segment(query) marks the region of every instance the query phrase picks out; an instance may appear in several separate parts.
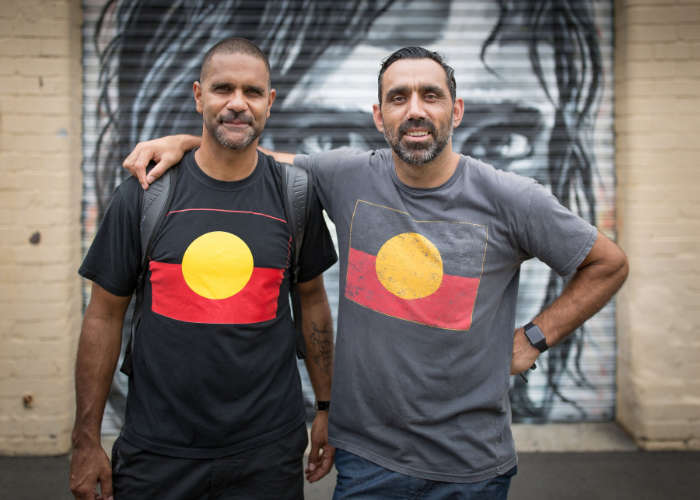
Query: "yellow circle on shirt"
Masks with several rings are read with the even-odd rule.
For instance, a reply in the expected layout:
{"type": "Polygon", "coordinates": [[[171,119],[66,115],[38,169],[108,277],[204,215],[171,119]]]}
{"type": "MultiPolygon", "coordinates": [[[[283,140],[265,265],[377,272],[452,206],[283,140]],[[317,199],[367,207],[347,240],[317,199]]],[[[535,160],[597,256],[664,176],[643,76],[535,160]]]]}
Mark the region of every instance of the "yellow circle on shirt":
{"type": "Polygon", "coordinates": [[[420,234],[407,232],[392,237],[383,244],[377,255],[375,267],[377,276],[382,285],[393,294],[403,299],[416,299],[428,296],[435,292],[441,285],[443,274],[443,265],[440,252],[432,242],[420,234]]]}
{"type": "Polygon", "coordinates": [[[182,260],[182,273],[185,281],[191,290],[199,295],[209,299],[224,299],[234,295],[244,288],[250,279],[254,265],[252,253],[246,243],[236,235],[221,231],[213,231],[198,237],[187,247],[182,260]]]}

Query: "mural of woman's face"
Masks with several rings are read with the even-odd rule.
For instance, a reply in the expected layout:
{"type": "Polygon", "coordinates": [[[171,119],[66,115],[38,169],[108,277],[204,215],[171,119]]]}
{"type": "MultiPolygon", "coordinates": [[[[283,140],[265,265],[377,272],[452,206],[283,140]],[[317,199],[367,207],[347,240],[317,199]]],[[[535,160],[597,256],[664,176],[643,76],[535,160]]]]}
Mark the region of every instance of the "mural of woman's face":
{"type": "MultiPolygon", "coordinates": [[[[422,46],[438,51],[455,70],[458,97],[464,99],[464,116],[452,136],[452,149],[505,169],[538,179],[581,216],[614,231],[614,160],[612,129],[612,88],[602,73],[612,68],[612,0],[573,0],[513,2],[391,0],[335,2],[331,12],[330,2],[309,0],[301,16],[300,2],[289,0],[241,0],[242,9],[231,9],[228,2],[186,2],[175,5],[141,0],[84,1],[85,99],[86,123],[100,125],[84,127],[85,168],[84,227],[87,242],[121,175],[120,162],[137,141],[174,133],[199,133],[203,124],[192,103],[190,84],[198,78],[201,59],[208,47],[227,36],[243,36],[257,43],[271,58],[273,86],[277,86],[277,99],[261,137],[261,145],[273,150],[306,153],[347,146],[363,149],[387,148],[387,143],[372,120],[372,105],[377,102],[377,74],[382,60],[401,46],[422,46]],[[95,40],[99,40],[100,53],[95,55],[95,40]],[[554,78],[555,54],[559,79],[554,78]],[[529,39],[537,46],[526,47],[529,39]]],[[[614,410],[614,309],[587,322],[586,342],[582,331],[570,337],[575,344],[558,346],[543,368],[532,374],[529,386],[513,387],[513,420],[610,418],[614,410]]],[[[525,324],[555,294],[562,281],[532,259],[522,266],[517,324],[525,324]]],[[[338,296],[338,267],[325,275],[331,301],[338,296]]]]}
{"type": "MultiPolygon", "coordinates": [[[[457,94],[465,100],[464,118],[453,134],[453,149],[492,164],[498,168],[515,171],[546,183],[547,143],[554,120],[554,107],[531,68],[526,46],[520,42],[492,47],[486,58],[487,68],[480,58],[480,48],[497,22],[498,12],[496,7],[470,6],[468,17],[454,10],[443,23],[431,22],[419,33],[427,37],[425,47],[441,53],[455,70],[457,94]]],[[[405,4],[398,3],[375,21],[365,41],[355,46],[348,56],[339,61],[332,49],[323,54],[273,113],[269,140],[281,150],[274,133],[275,124],[284,125],[288,113],[294,111],[308,132],[293,150],[309,153],[344,146],[367,148],[387,147],[383,137],[374,131],[371,116],[372,104],[377,102],[377,72],[381,61],[399,47],[396,38],[381,36],[388,26],[399,25],[407,14],[405,4]]],[[[553,72],[547,53],[542,52],[545,76],[553,72]]]]}

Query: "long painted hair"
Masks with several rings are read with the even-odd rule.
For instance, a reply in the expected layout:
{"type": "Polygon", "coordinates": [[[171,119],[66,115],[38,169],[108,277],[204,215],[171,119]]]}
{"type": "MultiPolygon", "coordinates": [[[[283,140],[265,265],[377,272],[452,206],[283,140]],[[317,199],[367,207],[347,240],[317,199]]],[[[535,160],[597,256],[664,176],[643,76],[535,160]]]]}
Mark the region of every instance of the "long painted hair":
{"type": "MultiPolygon", "coordinates": [[[[548,182],[553,193],[562,204],[595,225],[596,221],[596,199],[593,186],[596,172],[592,142],[593,120],[602,88],[603,67],[598,37],[590,3],[578,0],[536,1],[499,0],[500,14],[496,25],[482,46],[481,57],[485,64],[488,50],[496,42],[519,42],[527,45],[531,67],[555,108],[555,119],[548,145],[548,182]],[[554,88],[546,81],[540,52],[545,45],[553,51],[555,82],[554,88]]],[[[568,372],[576,385],[592,387],[581,366],[581,357],[586,330],[583,326],[548,353],[546,365],[547,385],[541,401],[535,401],[528,393],[528,388],[520,378],[516,376],[511,398],[514,419],[535,421],[546,420],[556,399],[572,405],[585,415],[585,411],[574,401],[565,397],[561,389],[561,382],[568,372]],[[573,357],[573,372],[568,369],[570,357],[573,357]]],[[[550,271],[542,309],[550,304],[561,292],[568,280],[550,271]]]]}

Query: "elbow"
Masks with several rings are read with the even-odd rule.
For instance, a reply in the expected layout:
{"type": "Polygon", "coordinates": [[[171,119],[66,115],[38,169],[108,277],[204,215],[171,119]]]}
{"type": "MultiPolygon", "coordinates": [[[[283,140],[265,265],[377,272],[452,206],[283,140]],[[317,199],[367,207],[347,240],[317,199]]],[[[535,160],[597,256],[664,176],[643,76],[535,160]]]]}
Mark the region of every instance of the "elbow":
{"type": "Polygon", "coordinates": [[[611,263],[611,273],[616,283],[618,290],[627,279],[629,272],[629,262],[627,257],[623,250],[617,247],[617,251],[611,263]]]}

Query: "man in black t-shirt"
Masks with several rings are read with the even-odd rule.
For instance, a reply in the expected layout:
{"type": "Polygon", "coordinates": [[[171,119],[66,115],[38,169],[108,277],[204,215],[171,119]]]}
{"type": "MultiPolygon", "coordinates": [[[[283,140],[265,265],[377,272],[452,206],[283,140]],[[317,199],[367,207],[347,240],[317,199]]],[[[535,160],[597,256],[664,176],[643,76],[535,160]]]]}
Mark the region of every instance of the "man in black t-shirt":
{"type": "MultiPolygon", "coordinates": [[[[205,56],[199,80],[193,87],[197,109],[203,116],[202,146],[179,162],[178,181],[163,224],[155,236],[148,266],[141,317],[135,336],[124,430],[113,446],[111,465],[100,444],[100,422],[119,351],[124,313],[134,291],[141,266],[139,223],[141,198],[138,182],[131,177],[118,188],[79,273],[94,283],[83,323],[76,369],[77,408],[71,468],[71,488],[77,498],[93,498],[99,482],[102,498],[303,498],[302,459],[307,440],[300,384],[295,357],[295,337],[288,300],[292,231],[287,222],[274,159],[257,151],[258,141],[275,98],[266,57],[257,47],[244,39],[230,38],[216,44],[205,56]]],[[[299,260],[299,286],[309,374],[319,402],[330,400],[332,353],[331,317],[321,275],[337,258],[314,194],[299,260]]],[[[322,478],[331,468],[333,448],[327,445],[327,411],[318,411],[312,427],[308,477],[312,481],[322,478]]]]}

